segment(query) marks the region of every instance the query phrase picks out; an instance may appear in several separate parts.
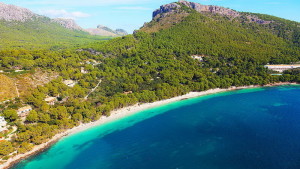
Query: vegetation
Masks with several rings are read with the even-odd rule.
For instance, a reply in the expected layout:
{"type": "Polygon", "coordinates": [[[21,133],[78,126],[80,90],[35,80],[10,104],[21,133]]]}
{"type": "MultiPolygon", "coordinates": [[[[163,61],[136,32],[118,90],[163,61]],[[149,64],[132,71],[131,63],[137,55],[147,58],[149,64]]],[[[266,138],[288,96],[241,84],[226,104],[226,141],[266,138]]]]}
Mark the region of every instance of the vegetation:
{"type": "MultiPolygon", "coordinates": [[[[0,158],[5,159],[13,152],[23,153],[31,149],[33,145],[38,145],[48,140],[56,134],[79,124],[97,120],[102,116],[109,116],[111,110],[139,103],[151,102],[184,94],[191,91],[201,91],[213,88],[226,88],[232,86],[255,85],[262,85],[282,81],[299,82],[300,78],[299,70],[287,71],[281,76],[271,76],[263,65],[270,63],[290,63],[299,62],[300,58],[299,42],[296,37],[296,33],[293,34],[294,38],[284,37],[277,33],[272,26],[244,22],[240,19],[232,20],[224,16],[195,13],[191,10],[186,10],[187,14],[185,17],[177,16],[169,16],[181,19],[162,29],[162,20],[153,20],[151,24],[132,35],[114,39],[104,43],[95,42],[88,45],[84,45],[84,49],[79,50],[67,49],[55,51],[49,50],[10,49],[0,51],[0,68],[4,70],[12,70],[19,68],[31,72],[41,69],[48,72],[55,72],[60,75],[46,84],[31,87],[30,94],[24,94],[19,98],[0,105],[1,113],[10,125],[17,127],[16,135],[9,141],[0,142],[0,158]],[[30,105],[34,108],[25,119],[16,116],[16,109],[25,105],[30,105]],[[73,87],[69,87],[62,82],[71,78],[77,84],[73,87]],[[45,97],[54,97],[58,100],[52,105],[45,101],[45,97]],[[93,89],[93,93],[86,99],[87,94],[93,89]],[[202,59],[194,59],[192,55],[196,55],[202,59]]],[[[288,21],[280,23],[287,28],[294,23],[288,21]]],[[[8,72],[6,76],[14,76],[8,72]]],[[[293,27],[298,32],[300,28],[293,27]]]]}
{"type": "Polygon", "coordinates": [[[48,18],[44,17],[40,17],[29,21],[23,22],[14,22],[0,21],[0,50],[7,49],[48,49],[55,50],[68,48],[73,47],[78,47],[85,44],[101,40],[106,40],[111,39],[110,37],[92,36],[85,32],[81,31],[70,30],[63,27],[58,24],[53,22],[48,18]]]}
{"type": "Polygon", "coordinates": [[[0,95],[0,102],[16,97],[17,95],[14,82],[8,77],[2,74],[0,74],[0,90],[1,88],[0,95]]]}

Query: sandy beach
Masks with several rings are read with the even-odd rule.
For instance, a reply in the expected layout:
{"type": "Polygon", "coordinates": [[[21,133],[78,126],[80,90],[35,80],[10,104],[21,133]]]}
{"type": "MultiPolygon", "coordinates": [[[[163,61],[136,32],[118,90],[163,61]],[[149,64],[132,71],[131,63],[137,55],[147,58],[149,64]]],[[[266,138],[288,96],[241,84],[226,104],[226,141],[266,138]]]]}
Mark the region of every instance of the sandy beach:
{"type": "MultiPolygon", "coordinates": [[[[19,154],[9,159],[4,163],[0,165],[0,169],[5,169],[25,158],[38,153],[49,147],[60,139],[66,136],[80,132],[96,126],[97,126],[113,121],[126,117],[141,111],[144,110],[155,107],[167,104],[172,102],[179,101],[185,99],[193,98],[205,95],[222,92],[241,89],[250,88],[260,87],[262,86],[258,86],[250,85],[252,86],[232,87],[231,87],[227,89],[220,89],[218,88],[200,92],[191,92],[187,94],[164,100],[158,101],[151,103],[138,104],[131,106],[112,111],[110,116],[109,117],[103,116],[98,120],[94,122],[89,123],[80,125],[64,132],[60,133],[56,135],[51,139],[47,142],[36,146],[30,151],[24,154],[19,154]]],[[[277,84],[266,85],[263,87],[270,86],[275,86],[293,84],[297,84],[295,83],[275,83],[277,84]]]]}

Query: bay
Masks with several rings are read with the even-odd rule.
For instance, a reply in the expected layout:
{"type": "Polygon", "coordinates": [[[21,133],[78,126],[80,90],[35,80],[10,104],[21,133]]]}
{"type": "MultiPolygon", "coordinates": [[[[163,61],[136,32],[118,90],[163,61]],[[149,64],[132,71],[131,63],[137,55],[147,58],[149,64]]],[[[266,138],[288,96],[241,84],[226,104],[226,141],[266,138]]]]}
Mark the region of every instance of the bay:
{"type": "Polygon", "coordinates": [[[125,118],[78,133],[64,138],[55,144],[45,152],[22,161],[12,168],[17,169],[119,169],[151,169],[155,168],[170,169],[267,169],[300,169],[300,89],[299,85],[288,86],[270,87],[239,90],[214,94],[192,99],[184,100],[159,107],[146,110],[125,118]]]}

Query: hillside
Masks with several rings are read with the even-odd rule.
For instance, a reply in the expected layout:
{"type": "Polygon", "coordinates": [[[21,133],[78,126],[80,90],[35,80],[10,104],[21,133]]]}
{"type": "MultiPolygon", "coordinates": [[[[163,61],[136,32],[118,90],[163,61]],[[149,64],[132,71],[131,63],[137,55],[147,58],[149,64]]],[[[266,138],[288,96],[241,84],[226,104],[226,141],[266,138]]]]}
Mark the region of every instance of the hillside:
{"type": "Polygon", "coordinates": [[[85,44],[96,41],[109,39],[108,37],[94,36],[89,35],[88,33],[83,31],[72,20],[58,19],[52,19],[42,16],[35,14],[27,9],[19,7],[12,5],[7,5],[3,3],[0,3],[0,42],[0,50],[13,48],[40,49],[40,48],[53,49],[71,47],[75,47],[79,45],[85,44]]]}
{"type": "Polygon", "coordinates": [[[161,83],[183,88],[188,86],[189,90],[202,90],[207,88],[269,83],[274,81],[290,79],[289,75],[276,77],[270,75],[263,65],[268,64],[279,64],[299,62],[300,57],[299,42],[299,37],[297,40],[297,32],[299,32],[299,23],[261,14],[243,13],[220,7],[212,6],[207,6],[185,1],[163,5],[157,10],[153,12],[153,20],[146,24],[132,35],[114,39],[106,43],[99,45],[95,44],[90,46],[101,52],[105,58],[115,58],[114,65],[125,71],[129,77],[124,77],[116,75],[111,75],[109,79],[115,82],[123,82],[119,85],[112,82],[103,83],[103,85],[111,86],[110,90],[116,91],[131,90],[158,90],[155,86],[161,83]],[[121,87],[124,86],[134,86],[135,79],[130,78],[138,76],[137,73],[145,80],[134,87],[121,87]],[[284,29],[290,28],[288,31],[284,29]]]}
{"type": "Polygon", "coordinates": [[[256,61],[260,64],[273,63],[287,63],[299,61],[299,38],[300,24],[296,22],[290,21],[267,15],[247,13],[242,13],[225,8],[213,6],[207,6],[185,1],[168,4],[153,12],[153,20],[145,25],[132,36],[128,36],[127,40],[123,39],[116,39],[109,42],[102,46],[98,46],[98,50],[118,56],[125,54],[141,53],[145,50],[155,53],[162,51],[166,54],[177,56],[201,55],[210,56],[206,59],[212,59],[226,62],[227,59],[231,58],[231,60],[247,58],[256,61]],[[150,48],[144,49],[145,44],[150,48]]]}
{"type": "Polygon", "coordinates": [[[13,98],[17,96],[16,88],[13,80],[8,77],[4,75],[0,74],[0,102],[13,98]]]}

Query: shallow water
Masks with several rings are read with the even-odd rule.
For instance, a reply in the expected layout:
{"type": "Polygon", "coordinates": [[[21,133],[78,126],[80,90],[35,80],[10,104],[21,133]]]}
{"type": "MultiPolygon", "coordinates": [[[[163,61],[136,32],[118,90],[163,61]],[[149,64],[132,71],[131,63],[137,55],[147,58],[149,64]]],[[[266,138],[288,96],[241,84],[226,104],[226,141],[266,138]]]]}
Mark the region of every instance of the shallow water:
{"type": "Polygon", "coordinates": [[[86,131],[67,137],[58,142],[45,152],[19,163],[14,169],[100,169],[151,169],[155,168],[170,169],[272,169],[300,169],[300,86],[282,86],[280,87],[272,87],[240,90],[215,94],[177,102],[156,108],[150,109],[120,120],[90,129],[86,131]]]}

